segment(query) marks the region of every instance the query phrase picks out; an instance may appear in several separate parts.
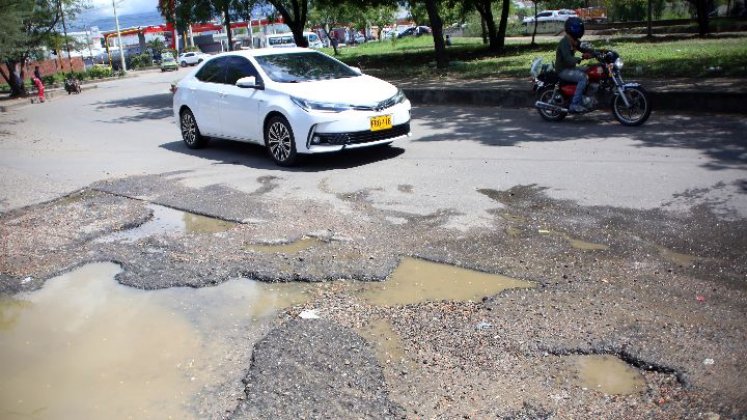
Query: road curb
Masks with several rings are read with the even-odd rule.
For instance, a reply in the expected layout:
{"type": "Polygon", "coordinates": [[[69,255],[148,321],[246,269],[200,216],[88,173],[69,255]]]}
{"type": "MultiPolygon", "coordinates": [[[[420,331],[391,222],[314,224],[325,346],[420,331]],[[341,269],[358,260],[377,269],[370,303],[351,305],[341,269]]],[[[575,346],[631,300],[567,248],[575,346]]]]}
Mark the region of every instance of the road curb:
{"type": "MultiPolygon", "coordinates": [[[[512,108],[532,108],[535,100],[532,90],[527,85],[527,89],[503,88],[488,88],[476,89],[454,88],[419,88],[407,87],[402,89],[413,104],[427,105],[459,105],[494,106],[512,108]]],[[[747,105],[745,105],[745,95],[740,93],[718,92],[670,92],[649,90],[654,110],[687,111],[747,114],[747,105]]]]}
{"type": "MultiPolygon", "coordinates": [[[[8,112],[15,109],[31,105],[32,104],[31,99],[36,97],[36,95],[30,95],[26,97],[18,99],[6,104],[0,104],[0,113],[8,112]]],[[[48,99],[58,96],[63,96],[67,93],[63,86],[58,88],[53,88],[45,90],[45,98],[48,99]]],[[[92,89],[98,88],[98,84],[81,84],[81,92],[92,89]]]]}

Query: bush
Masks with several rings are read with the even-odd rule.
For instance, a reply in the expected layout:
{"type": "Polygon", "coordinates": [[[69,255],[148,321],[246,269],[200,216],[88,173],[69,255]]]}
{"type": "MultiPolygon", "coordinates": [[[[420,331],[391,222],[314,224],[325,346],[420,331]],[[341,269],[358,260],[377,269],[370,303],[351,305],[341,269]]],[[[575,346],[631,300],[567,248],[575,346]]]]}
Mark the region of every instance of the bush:
{"type": "Polygon", "coordinates": [[[88,77],[92,79],[96,78],[100,79],[106,77],[111,77],[113,73],[111,67],[103,65],[95,65],[87,71],[88,77]]]}
{"type": "Polygon", "coordinates": [[[150,54],[145,53],[133,56],[130,61],[130,67],[134,69],[139,68],[143,68],[148,67],[153,65],[153,60],[150,54]]]}
{"type": "Polygon", "coordinates": [[[42,81],[44,85],[48,86],[53,85],[56,81],[56,79],[55,74],[50,75],[42,76],[42,81]]]}

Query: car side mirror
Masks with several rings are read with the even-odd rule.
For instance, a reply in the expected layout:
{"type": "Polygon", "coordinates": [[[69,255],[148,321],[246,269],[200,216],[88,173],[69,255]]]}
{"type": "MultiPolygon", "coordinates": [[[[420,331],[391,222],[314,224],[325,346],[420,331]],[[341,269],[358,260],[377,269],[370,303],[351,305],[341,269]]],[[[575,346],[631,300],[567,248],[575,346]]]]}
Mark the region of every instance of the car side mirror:
{"type": "Polygon", "coordinates": [[[362,70],[359,67],[351,66],[350,67],[356,74],[361,75],[363,74],[362,70]]]}
{"type": "Polygon", "coordinates": [[[250,77],[244,77],[237,80],[236,85],[237,87],[244,88],[256,88],[260,87],[257,84],[256,77],[252,76],[248,76],[250,77]]]}

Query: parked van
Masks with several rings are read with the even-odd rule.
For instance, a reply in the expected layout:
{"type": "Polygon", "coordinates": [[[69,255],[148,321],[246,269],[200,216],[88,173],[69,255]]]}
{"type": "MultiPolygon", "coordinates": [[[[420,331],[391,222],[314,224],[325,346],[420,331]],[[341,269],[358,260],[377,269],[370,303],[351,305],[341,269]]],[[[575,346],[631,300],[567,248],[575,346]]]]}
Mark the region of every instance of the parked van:
{"type": "Polygon", "coordinates": [[[265,47],[270,48],[281,48],[296,47],[293,35],[290,33],[282,33],[278,34],[270,34],[266,35],[265,40],[265,47]]]}
{"type": "Polygon", "coordinates": [[[324,44],[320,38],[317,33],[311,32],[304,32],[304,36],[308,44],[309,49],[310,48],[323,48],[324,44]]]}

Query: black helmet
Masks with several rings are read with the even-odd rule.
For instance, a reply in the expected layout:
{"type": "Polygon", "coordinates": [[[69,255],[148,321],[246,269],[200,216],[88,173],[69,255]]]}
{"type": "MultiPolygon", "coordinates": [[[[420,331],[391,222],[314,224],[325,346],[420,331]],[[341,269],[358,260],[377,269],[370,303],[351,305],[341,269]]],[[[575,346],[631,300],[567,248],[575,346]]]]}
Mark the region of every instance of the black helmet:
{"type": "Polygon", "coordinates": [[[572,37],[577,40],[581,38],[584,34],[585,30],[583,21],[577,17],[569,17],[565,22],[565,32],[567,33],[572,37]]]}

